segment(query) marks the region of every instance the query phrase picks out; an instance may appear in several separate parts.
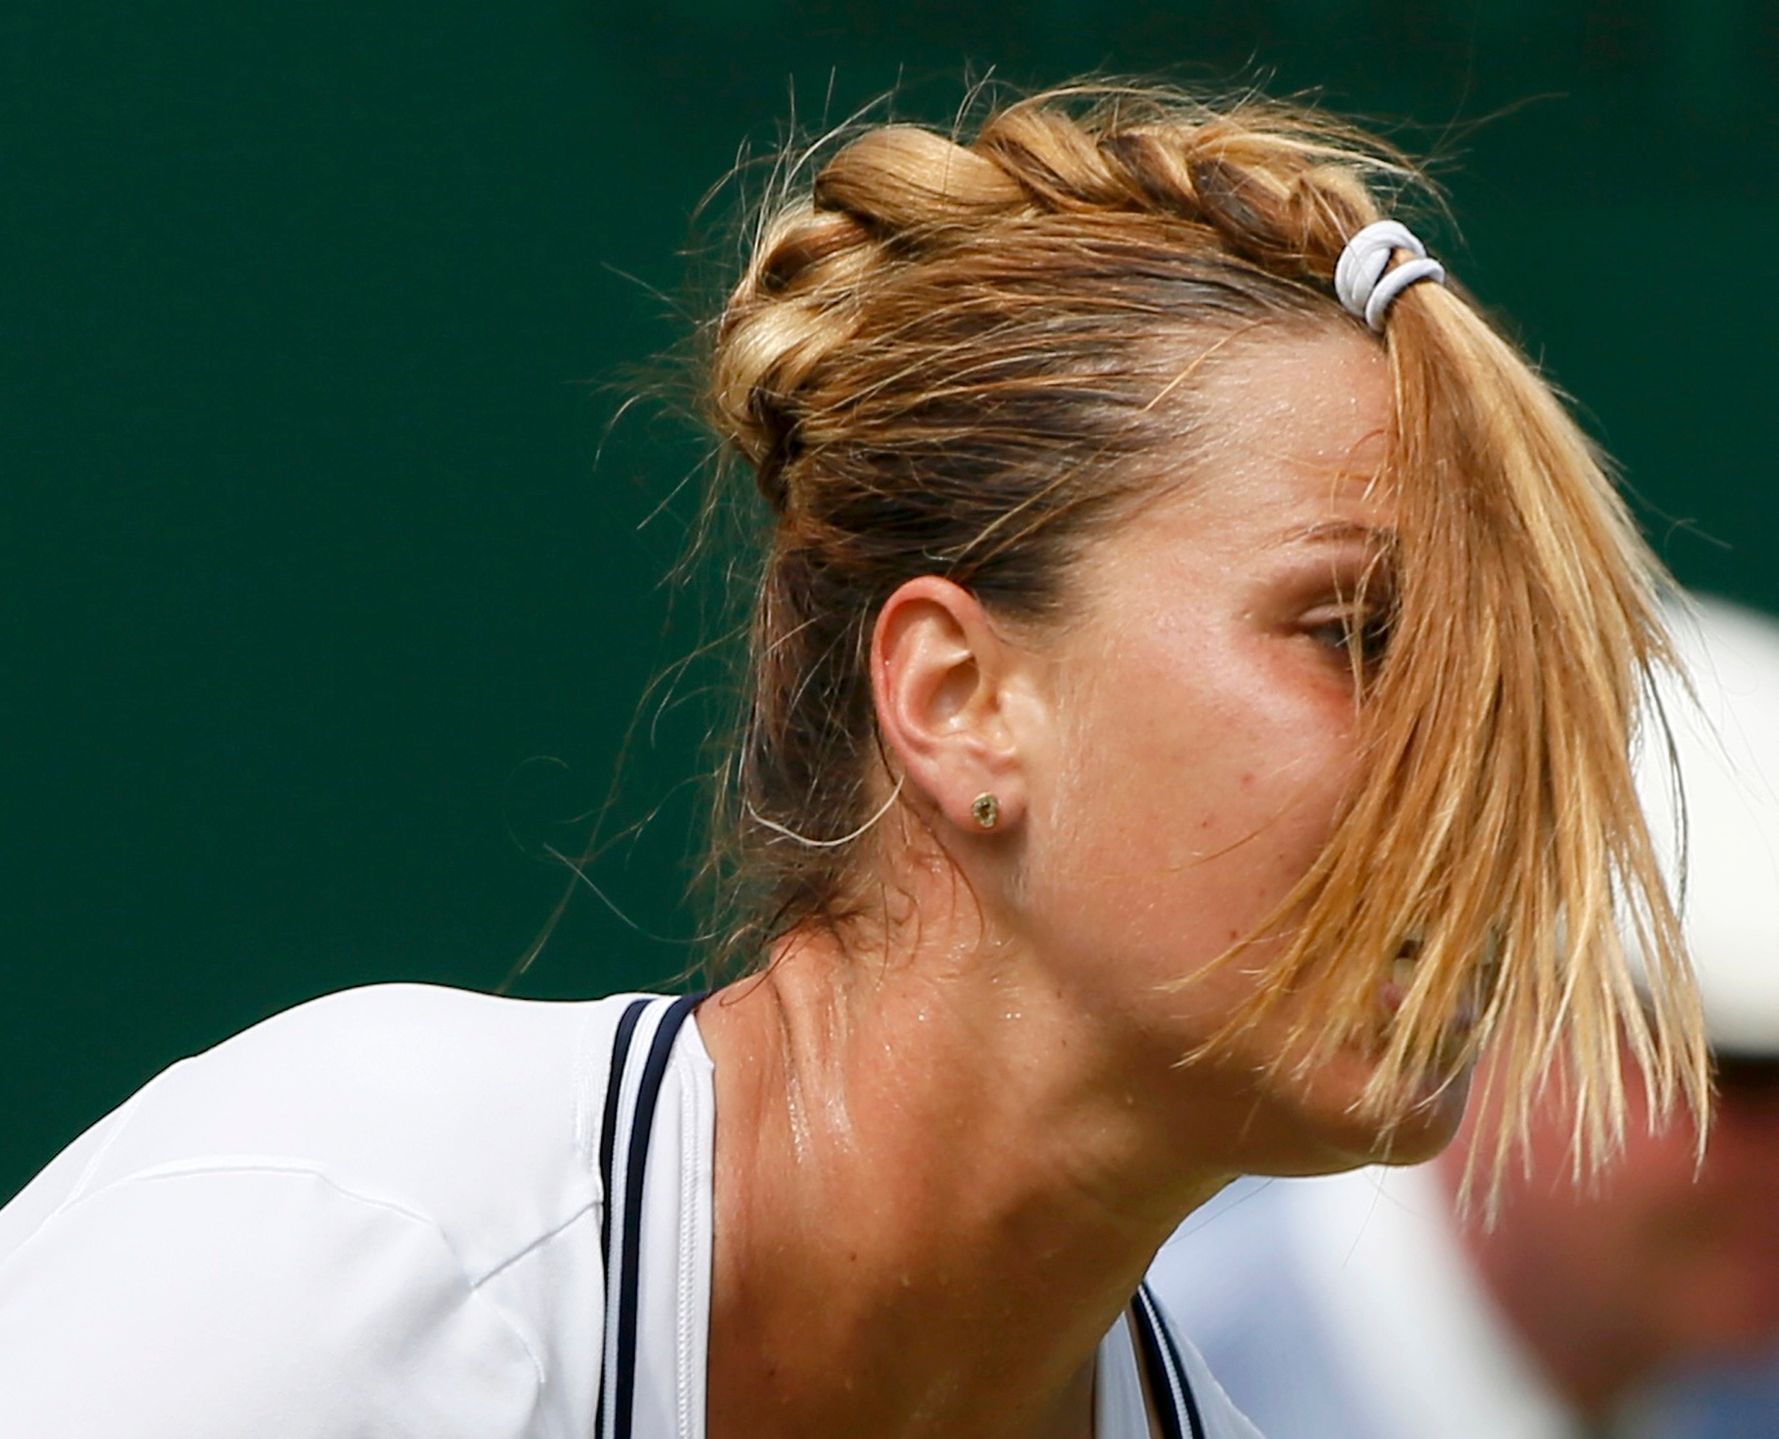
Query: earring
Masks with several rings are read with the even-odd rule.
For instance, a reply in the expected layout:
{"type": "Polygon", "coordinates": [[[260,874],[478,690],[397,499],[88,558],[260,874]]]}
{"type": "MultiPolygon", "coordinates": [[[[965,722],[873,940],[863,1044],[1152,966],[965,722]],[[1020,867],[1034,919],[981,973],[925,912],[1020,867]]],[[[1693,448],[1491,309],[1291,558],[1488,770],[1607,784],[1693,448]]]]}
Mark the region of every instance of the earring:
{"type": "Polygon", "coordinates": [[[992,829],[997,825],[999,817],[999,801],[992,792],[985,792],[976,797],[971,806],[971,812],[978,825],[985,830],[992,829]]]}

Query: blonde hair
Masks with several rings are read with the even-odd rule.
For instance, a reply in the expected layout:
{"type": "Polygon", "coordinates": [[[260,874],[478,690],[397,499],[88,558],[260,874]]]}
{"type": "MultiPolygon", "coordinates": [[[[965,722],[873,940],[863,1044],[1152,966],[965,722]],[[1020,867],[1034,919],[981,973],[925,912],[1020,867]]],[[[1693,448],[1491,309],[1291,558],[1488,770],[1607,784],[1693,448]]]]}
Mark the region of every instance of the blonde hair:
{"type": "MultiPolygon", "coordinates": [[[[839,927],[858,913],[859,837],[880,802],[883,773],[865,664],[874,611],[902,580],[923,572],[947,575],[1009,618],[1059,623],[1070,558],[1155,489],[1145,459],[1190,468],[1219,424],[1178,362],[1181,345],[1361,325],[1336,304],[1331,276],[1348,237],[1426,187],[1410,162],[1373,137],[1311,109],[1248,97],[1216,104],[1153,86],[1075,85],[992,107],[970,134],[896,124],[862,127],[795,166],[760,217],[744,270],[711,334],[706,405],[717,431],[752,470],[773,520],[753,621],[747,716],[719,796],[716,870],[740,905],[724,954],[758,954],[766,940],[808,922],[839,927]]],[[[1248,1006],[1213,1043],[1226,1042],[1291,992],[1317,992],[1290,1050],[1306,1066],[1376,1030],[1377,980],[1412,935],[1419,956],[1365,1101],[1387,1116],[1496,1040],[1507,1143],[1554,1074],[1574,1086],[1580,1163],[1609,1154],[1623,1127],[1620,1046],[1629,1045],[1659,1104],[1705,1109],[1709,1077],[1697,999],[1634,787],[1629,754],[1652,672],[1671,659],[1656,600],[1663,581],[1596,452],[1547,385],[1456,286],[1418,284],[1397,299],[1381,339],[1394,385],[1396,429],[1382,476],[1397,517],[1391,645],[1360,706],[1366,766],[1324,853],[1261,932],[1289,934],[1248,1006]],[[1648,1003],[1631,980],[1621,922],[1647,957],[1648,1003]],[[1473,1031],[1454,1019],[1473,1000],[1484,1006],[1473,1031]]],[[[1224,957],[1241,964],[1257,933],[1224,957]]]]}

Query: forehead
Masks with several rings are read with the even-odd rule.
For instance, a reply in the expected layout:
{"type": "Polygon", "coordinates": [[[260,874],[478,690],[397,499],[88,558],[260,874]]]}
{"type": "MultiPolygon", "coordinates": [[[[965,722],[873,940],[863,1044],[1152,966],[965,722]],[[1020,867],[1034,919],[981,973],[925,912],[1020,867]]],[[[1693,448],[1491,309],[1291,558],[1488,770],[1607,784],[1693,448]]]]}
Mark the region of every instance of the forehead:
{"type": "Polygon", "coordinates": [[[1364,334],[1342,327],[1244,345],[1208,367],[1198,388],[1214,457],[1225,471],[1286,469],[1309,478],[1370,478],[1385,459],[1393,420],[1393,401],[1388,363],[1381,346],[1364,334]]]}
{"type": "Polygon", "coordinates": [[[1394,406],[1388,362],[1380,346],[1366,335],[1341,328],[1245,345],[1206,364],[1195,385],[1194,415],[1201,432],[1190,463],[1178,475],[1161,474],[1161,490],[1132,530],[1134,538],[1172,547],[1186,538],[1233,549],[1313,539],[1355,539],[1392,529],[1393,508],[1379,482],[1391,440],[1394,406]]]}

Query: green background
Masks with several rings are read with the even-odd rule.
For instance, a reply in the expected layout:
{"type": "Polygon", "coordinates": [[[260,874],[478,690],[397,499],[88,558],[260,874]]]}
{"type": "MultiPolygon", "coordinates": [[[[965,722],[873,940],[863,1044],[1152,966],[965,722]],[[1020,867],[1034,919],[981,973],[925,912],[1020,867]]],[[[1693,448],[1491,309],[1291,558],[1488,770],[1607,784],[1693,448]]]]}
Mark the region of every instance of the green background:
{"type": "Polygon", "coordinates": [[[158,1069],[298,1000],[349,984],[400,978],[495,989],[548,917],[564,886],[548,849],[577,850],[618,772],[595,882],[513,993],[570,997],[658,981],[688,964],[695,921],[680,903],[708,674],[660,688],[620,770],[618,752],[648,685],[695,645],[695,610],[663,578],[683,549],[699,439],[646,405],[611,423],[623,399],[654,384],[640,368],[688,333],[686,295],[728,259],[719,231],[693,229],[691,213],[746,140],[768,150],[791,108],[814,125],[901,83],[900,113],[945,120],[971,74],[1045,83],[1094,68],[1323,90],[1334,105],[1413,125],[1404,141],[1447,154],[1463,236],[1441,235],[1440,252],[1487,301],[1506,310],[1625,466],[1660,549],[1686,581],[1779,607],[1767,536],[1778,513],[1769,465],[1777,296],[1768,271],[1779,198],[1779,4],[1524,0],[1091,4],[1087,0],[885,5],[670,0],[647,9],[532,3],[95,4],[16,0],[0,19],[4,515],[0,568],[8,585],[0,932],[0,1197],[158,1069]]]}

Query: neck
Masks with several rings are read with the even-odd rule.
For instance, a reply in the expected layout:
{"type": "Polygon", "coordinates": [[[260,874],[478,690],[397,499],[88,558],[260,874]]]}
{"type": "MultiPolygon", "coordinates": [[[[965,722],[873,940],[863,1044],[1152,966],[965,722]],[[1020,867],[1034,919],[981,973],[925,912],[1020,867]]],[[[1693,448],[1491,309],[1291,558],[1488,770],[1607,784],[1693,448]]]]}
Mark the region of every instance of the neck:
{"type": "Polygon", "coordinates": [[[1170,1073],[1144,1074],[1096,1039],[1062,995],[1014,979],[1010,967],[848,958],[831,942],[811,937],[781,951],[766,974],[724,990],[702,1006],[698,1024],[717,1066],[716,1215],[709,1401],[713,1439],[738,1433],[731,1416],[747,1415],[747,1432],[785,1435],[949,1433],[1031,1439],[1089,1434],[1095,1348],[1128,1303],[1149,1261],[1178,1221],[1230,1177],[1194,1160],[1141,1096],[1170,1073]]]}

